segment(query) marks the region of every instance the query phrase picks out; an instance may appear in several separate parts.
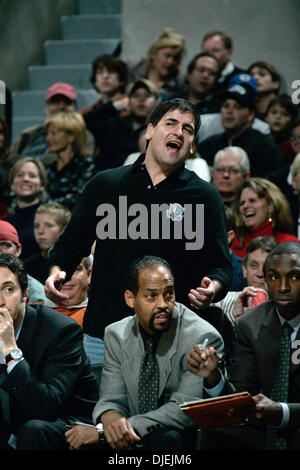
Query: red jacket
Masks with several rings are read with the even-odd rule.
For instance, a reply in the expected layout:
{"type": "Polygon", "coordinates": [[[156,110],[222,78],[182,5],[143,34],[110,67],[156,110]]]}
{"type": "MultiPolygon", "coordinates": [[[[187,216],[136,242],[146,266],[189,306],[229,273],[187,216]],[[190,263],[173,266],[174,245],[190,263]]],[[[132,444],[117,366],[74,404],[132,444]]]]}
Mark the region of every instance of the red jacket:
{"type": "Polygon", "coordinates": [[[248,245],[250,241],[256,237],[261,236],[274,236],[278,243],[281,243],[287,241],[299,241],[297,237],[291,234],[279,232],[275,233],[273,231],[271,222],[267,222],[262,225],[249,231],[246,236],[244,242],[243,246],[239,249],[240,240],[235,236],[231,246],[232,251],[239,257],[244,258],[246,254],[246,250],[248,245]]]}

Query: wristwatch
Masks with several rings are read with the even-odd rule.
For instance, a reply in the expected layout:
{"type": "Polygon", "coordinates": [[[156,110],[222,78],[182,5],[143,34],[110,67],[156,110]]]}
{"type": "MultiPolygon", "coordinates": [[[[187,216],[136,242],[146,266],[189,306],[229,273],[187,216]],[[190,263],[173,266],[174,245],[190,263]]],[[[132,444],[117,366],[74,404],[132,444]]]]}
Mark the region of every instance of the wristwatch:
{"type": "Polygon", "coordinates": [[[101,422],[96,425],[96,427],[98,432],[99,438],[99,442],[102,446],[104,444],[106,440],[105,439],[104,433],[103,426],[102,422],[101,422]]]}
{"type": "Polygon", "coordinates": [[[7,364],[12,360],[18,360],[22,358],[23,357],[23,353],[22,353],[21,349],[17,348],[13,348],[10,352],[5,358],[6,364],[7,364]]]}

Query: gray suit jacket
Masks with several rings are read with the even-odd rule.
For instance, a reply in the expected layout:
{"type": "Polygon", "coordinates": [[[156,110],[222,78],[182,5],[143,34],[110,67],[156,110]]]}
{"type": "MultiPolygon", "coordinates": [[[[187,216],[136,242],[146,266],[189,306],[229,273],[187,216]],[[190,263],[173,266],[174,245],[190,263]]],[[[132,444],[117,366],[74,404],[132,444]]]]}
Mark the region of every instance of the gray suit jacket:
{"type": "Polygon", "coordinates": [[[116,410],[128,419],[141,437],[162,426],[180,430],[194,424],[181,410],[178,405],[183,402],[200,399],[203,394],[203,380],[187,370],[187,357],[196,343],[203,343],[204,339],[208,337],[208,346],[213,346],[219,354],[223,356],[223,340],[215,328],[183,305],[176,303],[170,328],[162,336],[158,345],[156,353],[160,371],[160,388],[159,393],[163,403],[158,409],[144,414],[139,414],[138,405],[138,382],[140,365],[144,352],[144,346],[136,315],[125,318],[108,326],[105,331],[104,342],[105,347],[103,372],[101,381],[100,398],[93,412],[93,419],[96,424],[104,412],[110,410],[116,410]]]}
{"type": "MultiPolygon", "coordinates": [[[[230,382],[226,382],[221,395],[242,391],[247,391],[253,395],[260,393],[270,397],[273,382],[278,362],[278,358],[281,334],[281,327],[275,306],[271,300],[247,312],[237,319],[236,327],[238,342],[238,347],[236,361],[234,366],[231,371],[230,382]]],[[[288,427],[291,430],[300,427],[300,364],[299,355],[295,349],[292,355],[289,389],[289,401],[290,419],[288,427]]],[[[300,340],[300,328],[297,334],[297,340],[300,340]]]]}

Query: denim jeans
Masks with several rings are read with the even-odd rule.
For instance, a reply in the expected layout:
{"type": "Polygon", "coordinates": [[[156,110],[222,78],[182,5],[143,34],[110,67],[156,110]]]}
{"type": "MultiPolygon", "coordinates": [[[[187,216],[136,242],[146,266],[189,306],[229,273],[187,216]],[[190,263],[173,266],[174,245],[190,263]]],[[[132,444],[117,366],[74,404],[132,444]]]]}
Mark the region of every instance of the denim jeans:
{"type": "Polygon", "coordinates": [[[89,359],[91,364],[98,364],[103,363],[104,351],[104,343],[102,339],[85,334],[84,336],[83,343],[84,348],[87,355],[89,359]]]}

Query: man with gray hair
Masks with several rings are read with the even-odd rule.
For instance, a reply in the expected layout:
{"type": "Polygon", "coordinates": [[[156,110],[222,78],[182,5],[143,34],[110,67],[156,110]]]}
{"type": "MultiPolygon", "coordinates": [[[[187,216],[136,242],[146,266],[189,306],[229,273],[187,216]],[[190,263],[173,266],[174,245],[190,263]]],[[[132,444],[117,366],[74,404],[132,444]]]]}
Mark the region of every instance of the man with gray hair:
{"type": "Polygon", "coordinates": [[[240,186],[244,180],[250,177],[250,164],[248,156],[245,150],[236,146],[230,146],[218,151],[215,155],[213,167],[211,172],[212,176],[212,181],[215,187],[219,192],[223,200],[225,205],[231,205],[235,197],[240,186]]]}

